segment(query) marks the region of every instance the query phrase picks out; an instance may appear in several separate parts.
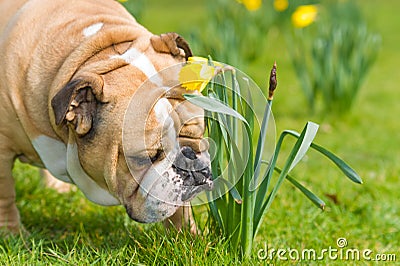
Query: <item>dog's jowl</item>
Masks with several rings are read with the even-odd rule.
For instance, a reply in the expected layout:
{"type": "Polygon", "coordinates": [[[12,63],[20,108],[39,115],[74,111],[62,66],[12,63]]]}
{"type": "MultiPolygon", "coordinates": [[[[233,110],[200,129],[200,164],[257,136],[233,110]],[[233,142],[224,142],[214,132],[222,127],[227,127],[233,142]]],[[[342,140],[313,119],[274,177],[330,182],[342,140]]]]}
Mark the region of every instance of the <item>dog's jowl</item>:
{"type": "Polygon", "coordinates": [[[183,38],[175,33],[154,35],[138,23],[117,1],[111,0],[98,1],[94,0],[5,0],[0,2],[0,126],[0,228],[9,232],[18,232],[21,227],[19,213],[16,207],[15,185],[11,170],[16,159],[47,169],[52,175],[61,180],[76,185],[90,201],[103,205],[123,205],[131,218],[140,222],[156,222],[171,218],[178,228],[191,216],[182,217],[183,208],[187,208],[188,202],[200,192],[212,188],[209,158],[203,137],[204,129],[204,110],[184,101],[182,94],[187,92],[173,81],[177,79],[180,66],[192,55],[189,46],[183,38]]]}

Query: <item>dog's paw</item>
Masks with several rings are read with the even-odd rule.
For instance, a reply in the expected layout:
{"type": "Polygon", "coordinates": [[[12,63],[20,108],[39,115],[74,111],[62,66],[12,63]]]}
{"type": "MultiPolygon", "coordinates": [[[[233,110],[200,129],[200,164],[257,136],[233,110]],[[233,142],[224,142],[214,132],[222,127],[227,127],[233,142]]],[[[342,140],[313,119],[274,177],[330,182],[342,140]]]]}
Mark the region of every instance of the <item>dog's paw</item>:
{"type": "Polygon", "coordinates": [[[25,229],[25,228],[22,224],[18,223],[19,224],[11,225],[0,225],[0,238],[5,238],[19,236],[17,235],[24,236],[29,236],[29,231],[25,229]]]}
{"type": "Polygon", "coordinates": [[[200,235],[201,233],[195,222],[192,212],[192,210],[190,206],[183,206],[179,208],[178,209],[174,215],[163,221],[163,224],[167,231],[168,232],[174,231],[179,232],[181,232],[187,230],[193,235],[200,235]]]}

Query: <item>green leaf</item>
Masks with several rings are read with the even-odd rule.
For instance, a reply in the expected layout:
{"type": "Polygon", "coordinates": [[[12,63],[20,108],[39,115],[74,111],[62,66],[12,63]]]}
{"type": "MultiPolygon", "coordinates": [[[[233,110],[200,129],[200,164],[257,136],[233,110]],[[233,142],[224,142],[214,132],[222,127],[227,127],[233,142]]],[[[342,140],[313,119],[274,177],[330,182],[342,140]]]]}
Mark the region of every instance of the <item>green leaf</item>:
{"type": "Polygon", "coordinates": [[[363,183],[361,177],[347,164],[341,159],[331,152],[320,146],[316,144],[314,144],[310,146],[324,155],[337,165],[337,166],[349,179],[356,183],[361,184],[363,183]]]}
{"type": "MultiPolygon", "coordinates": [[[[286,178],[289,181],[297,188],[320,209],[324,210],[324,209],[326,205],[324,201],[322,200],[312,192],[306,188],[289,175],[287,175],[286,178]]],[[[282,170],[280,168],[276,167],[275,168],[274,170],[279,173],[281,173],[282,170]]]]}
{"type": "Polygon", "coordinates": [[[213,215],[214,219],[217,221],[218,225],[222,230],[224,227],[223,219],[221,215],[218,211],[218,207],[216,206],[216,202],[213,200],[211,200],[212,196],[210,196],[212,193],[208,191],[206,191],[207,198],[209,198],[208,203],[210,210],[213,215]]]}
{"type": "MultiPolygon", "coordinates": [[[[341,159],[331,152],[324,148],[316,144],[312,143],[311,147],[325,156],[335,164],[350,180],[356,183],[361,184],[363,183],[361,177],[347,164],[341,159]]],[[[292,131],[285,131],[289,134],[297,138],[299,137],[299,133],[292,131]]]]}
{"type": "Polygon", "coordinates": [[[268,123],[271,111],[272,101],[267,101],[259,134],[255,157],[254,161],[254,175],[251,181],[249,189],[250,190],[252,191],[256,189],[262,181],[263,180],[259,181],[259,177],[258,179],[260,173],[262,156],[261,155],[264,149],[264,143],[265,143],[268,126],[268,123]]]}
{"type": "MultiPolygon", "coordinates": [[[[254,221],[254,234],[256,234],[263,216],[267,212],[271,205],[283,181],[296,164],[298,163],[305,154],[315,136],[316,132],[318,129],[318,125],[312,122],[308,122],[294,145],[289,156],[288,157],[281,173],[280,174],[276,183],[270,194],[260,208],[259,205],[263,195],[259,195],[256,200],[256,215],[254,221]]],[[[276,152],[279,152],[279,150],[284,138],[289,132],[284,131],[281,135],[277,144],[277,148],[276,152]]],[[[276,159],[276,153],[273,159],[273,163],[270,168],[269,177],[272,175],[271,170],[273,166],[275,169],[276,159]]],[[[266,191],[263,192],[266,193],[266,191]]]]}
{"type": "Polygon", "coordinates": [[[308,122],[306,126],[305,131],[304,138],[302,139],[300,147],[299,147],[293,160],[288,171],[288,173],[297,165],[304,156],[309,148],[312,142],[315,137],[318,130],[319,125],[312,122],[308,122]]]}
{"type": "Polygon", "coordinates": [[[190,102],[206,110],[213,112],[225,114],[235,117],[247,124],[247,122],[245,118],[240,114],[219,100],[208,97],[198,95],[188,94],[184,94],[183,96],[190,102]]]}
{"type": "Polygon", "coordinates": [[[229,124],[228,126],[227,120],[225,116],[217,112],[217,117],[219,121],[218,126],[220,127],[220,131],[225,142],[228,148],[228,155],[231,160],[230,163],[236,170],[236,176],[242,175],[246,163],[248,159],[248,151],[250,147],[251,143],[243,142],[243,146],[246,150],[242,153],[240,153],[236,143],[233,141],[235,136],[233,130],[229,124]]]}
{"type": "Polygon", "coordinates": [[[246,118],[247,123],[248,122],[250,130],[253,131],[254,127],[254,118],[256,117],[255,113],[252,108],[254,106],[250,88],[249,80],[247,78],[243,78],[244,82],[245,81],[247,88],[246,86],[247,95],[247,99],[244,99],[242,103],[242,112],[246,118]]]}
{"type": "Polygon", "coordinates": [[[231,188],[229,191],[234,200],[237,204],[242,204],[242,196],[241,198],[240,194],[234,185],[229,182],[229,181],[225,179],[221,179],[221,181],[225,183],[226,185],[227,186],[231,188]]]}

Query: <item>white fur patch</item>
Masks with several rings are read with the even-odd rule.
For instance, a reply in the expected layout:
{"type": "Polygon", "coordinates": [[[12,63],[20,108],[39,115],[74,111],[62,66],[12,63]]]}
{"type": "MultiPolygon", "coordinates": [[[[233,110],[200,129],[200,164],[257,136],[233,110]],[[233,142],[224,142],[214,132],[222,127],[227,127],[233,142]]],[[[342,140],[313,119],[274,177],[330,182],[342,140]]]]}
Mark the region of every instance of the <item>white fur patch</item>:
{"type": "Polygon", "coordinates": [[[172,106],[169,101],[165,98],[160,98],[156,103],[154,106],[154,111],[158,121],[163,124],[164,124],[166,119],[169,117],[170,117],[170,113],[172,110],[172,106]]]}
{"type": "Polygon", "coordinates": [[[166,219],[168,217],[174,214],[179,206],[183,206],[185,204],[181,200],[181,194],[183,183],[180,176],[176,174],[172,168],[167,168],[158,179],[154,180],[154,175],[160,174],[158,173],[153,173],[152,176],[153,178],[148,178],[148,175],[146,175],[145,181],[154,181],[144,184],[148,186],[145,189],[142,183],[138,192],[146,199],[144,203],[144,212],[146,213],[148,222],[154,222],[166,219]]]}
{"type": "Polygon", "coordinates": [[[101,22],[99,22],[87,27],[84,30],[83,28],[83,32],[82,32],[85,37],[89,37],[97,33],[102,28],[104,24],[101,22]]]}
{"type": "Polygon", "coordinates": [[[67,149],[67,169],[68,173],[73,181],[78,187],[85,195],[88,199],[95,203],[102,205],[118,205],[121,203],[106,190],[102,188],[92,179],[86,173],[82,167],[79,160],[78,153],[77,144],[68,144],[67,149]]]}
{"type": "Polygon", "coordinates": [[[152,165],[143,178],[140,183],[140,187],[139,192],[146,201],[145,206],[149,209],[162,209],[172,211],[178,206],[183,205],[181,198],[181,193],[183,182],[180,176],[176,174],[172,167],[172,163],[177,153],[177,147],[167,155],[167,158],[152,165]]]}
{"type": "Polygon", "coordinates": [[[61,180],[65,182],[72,183],[72,181],[69,177],[67,171],[67,150],[65,144],[55,139],[42,135],[33,140],[32,143],[34,147],[41,159],[44,165],[49,171],[52,175],[61,180]]]}
{"type": "Polygon", "coordinates": [[[86,174],[81,165],[79,160],[77,147],[76,144],[70,144],[66,147],[64,143],[55,139],[42,135],[32,141],[33,146],[39,155],[44,165],[51,174],[62,181],[76,184],[89,200],[101,205],[118,205],[121,203],[107,191],[102,188],[96,183],[86,174]]]}
{"type": "Polygon", "coordinates": [[[136,49],[135,48],[131,48],[121,55],[115,55],[111,57],[112,59],[117,58],[123,59],[124,60],[131,65],[136,67],[146,75],[149,80],[159,86],[162,86],[162,79],[158,74],[154,66],[149,59],[145,54],[140,52],[136,49]]]}

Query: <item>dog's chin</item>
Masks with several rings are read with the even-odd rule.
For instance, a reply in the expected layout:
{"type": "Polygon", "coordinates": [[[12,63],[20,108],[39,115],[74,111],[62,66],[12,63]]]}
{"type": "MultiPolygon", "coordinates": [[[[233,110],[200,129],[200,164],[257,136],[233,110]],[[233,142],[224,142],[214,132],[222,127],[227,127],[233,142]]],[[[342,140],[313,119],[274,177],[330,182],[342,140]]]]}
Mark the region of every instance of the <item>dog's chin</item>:
{"type": "Polygon", "coordinates": [[[150,189],[150,191],[146,191],[146,189],[141,186],[139,189],[138,194],[135,198],[135,202],[131,205],[130,204],[126,206],[126,211],[130,218],[136,221],[143,223],[147,223],[158,222],[164,220],[169,217],[173,215],[180,206],[184,205],[184,202],[179,199],[179,195],[178,190],[173,188],[173,184],[169,183],[165,183],[156,181],[150,189]]]}
{"type": "Polygon", "coordinates": [[[198,156],[202,159],[188,159],[185,154],[183,159],[182,155],[178,155],[173,163],[167,159],[154,164],[147,171],[141,180],[139,189],[135,198],[135,202],[131,205],[126,206],[127,214],[134,220],[144,223],[158,222],[167,218],[174,214],[179,207],[185,205],[197,195],[204,190],[212,190],[213,184],[209,167],[209,161],[207,156],[202,157],[198,156]],[[197,166],[189,166],[192,161],[197,166]]]}

